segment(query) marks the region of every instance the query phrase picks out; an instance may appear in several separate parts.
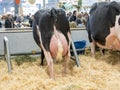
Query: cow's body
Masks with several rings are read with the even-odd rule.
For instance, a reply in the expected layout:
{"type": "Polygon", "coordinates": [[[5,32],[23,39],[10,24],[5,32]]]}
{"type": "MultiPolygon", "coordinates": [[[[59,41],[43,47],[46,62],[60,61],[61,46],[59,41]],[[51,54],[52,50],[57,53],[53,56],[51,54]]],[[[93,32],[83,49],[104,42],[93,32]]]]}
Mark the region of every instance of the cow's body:
{"type": "Polygon", "coordinates": [[[94,57],[95,48],[95,44],[100,47],[100,48],[105,49],[120,50],[120,7],[118,3],[117,2],[113,2],[107,3],[109,2],[104,2],[97,4],[97,3],[93,5],[90,11],[90,15],[87,22],[87,28],[89,39],[89,40],[91,43],[91,49],[93,57],[94,57]]]}
{"type": "Polygon", "coordinates": [[[65,12],[61,9],[53,9],[49,10],[39,10],[39,11],[35,13],[34,17],[35,19],[33,27],[33,35],[35,40],[39,47],[40,45],[42,52],[42,60],[44,57],[45,56],[47,63],[51,79],[52,78],[54,78],[53,63],[53,59],[60,60],[63,58],[65,59],[65,73],[68,66],[68,62],[70,58],[70,32],[69,23],[66,17],[66,16],[65,12]]]}

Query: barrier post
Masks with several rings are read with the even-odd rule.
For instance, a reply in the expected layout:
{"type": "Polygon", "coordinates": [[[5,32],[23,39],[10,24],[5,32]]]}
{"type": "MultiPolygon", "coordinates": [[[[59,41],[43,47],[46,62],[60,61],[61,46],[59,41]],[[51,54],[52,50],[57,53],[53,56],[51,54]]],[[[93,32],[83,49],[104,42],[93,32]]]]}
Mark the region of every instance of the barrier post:
{"type": "Polygon", "coordinates": [[[75,56],[77,66],[79,67],[80,65],[79,59],[77,54],[75,46],[73,42],[74,41],[71,41],[73,52],[75,56]]]}
{"type": "Polygon", "coordinates": [[[9,46],[9,42],[7,37],[5,35],[4,40],[4,53],[5,59],[7,63],[8,69],[8,73],[11,73],[12,70],[12,66],[10,58],[9,46]]]}

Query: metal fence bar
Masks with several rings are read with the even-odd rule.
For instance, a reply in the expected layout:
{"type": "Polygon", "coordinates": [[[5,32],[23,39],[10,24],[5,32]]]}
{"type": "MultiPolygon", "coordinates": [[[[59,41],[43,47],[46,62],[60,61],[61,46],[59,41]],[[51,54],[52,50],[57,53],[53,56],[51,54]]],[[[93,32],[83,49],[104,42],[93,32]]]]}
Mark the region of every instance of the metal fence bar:
{"type": "Polygon", "coordinates": [[[80,66],[80,62],[78,61],[80,61],[77,54],[77,51],[73,42],[72,40],[71,42],[73,51],[76,61],[76,63],[78,67],[80,66]]]}
{"type": "Polygon", "coordinates": [[[9,47],[9,42],[7,37],[5,35],[3,42],[4,40],[4,53],[5,59],[7,63],[8,69],[8,73],[11,73],[12,71],[12,64],[10,58],[10,54],[9,50],[10,52],[9,47]]]}

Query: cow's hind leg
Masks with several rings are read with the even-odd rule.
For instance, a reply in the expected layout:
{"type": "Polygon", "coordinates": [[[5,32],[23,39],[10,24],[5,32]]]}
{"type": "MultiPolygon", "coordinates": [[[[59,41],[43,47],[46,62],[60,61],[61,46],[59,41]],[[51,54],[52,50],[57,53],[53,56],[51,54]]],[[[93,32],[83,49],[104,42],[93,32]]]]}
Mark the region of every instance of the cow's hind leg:
{"type": "Polygon", "coordinates": [[[91,43],[91,53],[93,58],[95,58],[95,42],[93,40],[91,43]]]}
{"type": "Polygon", "coordinates": [[[50,78],[54,79],[55,78],[54,75],[53,62],[53,60],[51,56],[50,52],[45,51],[44,54],[47,62],[48,68],[48,73],[50,77],[50,78]]]}
{"type": "Polygon", "coordinates": [[[100,48],[100,52],[102,56],[105,55],[105,49],[100,48]]]}
{"type": "Polygon", "coordinates": [[[69,73],[69,66],[70,56],[70,52],[69,50],[66,56],[64,56],[64,67],[63,71],[64,75],[69,73]]]}
{"type": "Polygon", "coordinates": [[[65,57],[64,55],[64,71],[63,69],[64,74],[70,73],[69,72],[69,67],[68,67],[71,55],[70,50],[71,40],[72,42],[71,37],[71,35],[69,31],[67,34],[69,41],[68,47],[68,51],[66,55],[65,57]]]}
{"type": "Polygon", "coordinates": [[[47,63],[48,67],[48,71],[50,78],[53,78],[54,80],[54,75],[53,64],[53,60],[51,55],[49,51],[46,51],[46,50],[43,45],[41,35],[41,31],[40,33],[39,28],[36,24],[37,32],[37,33],[40,43],[40,45],[39,45],[43,51],[43,55],[45,56],[47,63]]]}
{"type": "Polygon", "coordinates": [[[40,65],[42,65],[43,67],[44,63],[44,58],[45,58],[43,50],[41,50],[41,61],[40,65]]]}

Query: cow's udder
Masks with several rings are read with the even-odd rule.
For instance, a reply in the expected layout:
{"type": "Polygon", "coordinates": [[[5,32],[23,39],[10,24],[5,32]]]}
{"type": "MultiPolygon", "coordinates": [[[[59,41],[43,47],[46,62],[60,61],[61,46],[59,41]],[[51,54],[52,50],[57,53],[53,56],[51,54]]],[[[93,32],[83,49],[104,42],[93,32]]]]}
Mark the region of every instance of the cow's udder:
{"type": "Polygon", "coordinates": [[[115,27],[111,27],[113,28],[110,28],[110,33],[106,38],[105,46],[102,45],[98,43],[96,44],[100,47],[106,49],[119,50],[120,50],[120,41],[117,36],[116,34],[115,27]]]}
{"type": "Polygon", "coordinates": [[[66,55],[68,51],[68,45],[67,41],[65,37],[62,33],[58,32],[55,32],[55,33],[52,37],[50,41],[50,50],[52,57],[57,59],[59,59],[57,60],[62,59],[62,57],[66,55]]]}

